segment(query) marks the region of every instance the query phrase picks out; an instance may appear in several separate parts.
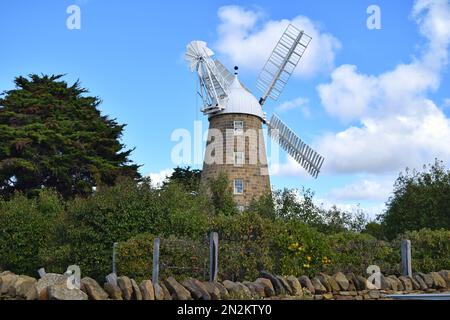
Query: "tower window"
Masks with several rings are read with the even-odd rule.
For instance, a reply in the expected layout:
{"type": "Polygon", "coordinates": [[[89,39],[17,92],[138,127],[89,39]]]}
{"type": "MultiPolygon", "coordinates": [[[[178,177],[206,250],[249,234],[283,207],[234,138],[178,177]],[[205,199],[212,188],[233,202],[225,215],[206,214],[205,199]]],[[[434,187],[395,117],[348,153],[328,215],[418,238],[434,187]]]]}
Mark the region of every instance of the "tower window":
{"type": "Polygon", "coordinates": [[[234,194],[238,195],[242,195],[244,192],[244,181],[241,179],[238,179],[234,180],[234,194]]]}
{"type": "Polygon", "coordinates": [[[245,159],[244,158],[244,152],[235,152],[234,155],[234,165],[237,166],[243,166],[244,164],[245,159]]]}
{"type": "Polygon", "coordinates": [[[234,134],[237,135],[242,135],[244,132],[244,122],[242,121],[234,121],[234,134]]]}

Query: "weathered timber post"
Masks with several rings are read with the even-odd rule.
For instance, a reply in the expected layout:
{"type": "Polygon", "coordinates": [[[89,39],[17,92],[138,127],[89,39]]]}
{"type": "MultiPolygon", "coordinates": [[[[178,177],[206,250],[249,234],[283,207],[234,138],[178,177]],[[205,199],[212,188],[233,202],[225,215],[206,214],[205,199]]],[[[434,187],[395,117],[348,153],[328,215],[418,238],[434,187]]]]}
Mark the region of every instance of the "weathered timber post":
{"type": "Polygon", "coordinates": [[[112,273],[116,275],[117,275],[116,264],[116,253],[117,253],[116,251],[118,243],[116,242],[114,242],[113,245],[112,262],[112,273]]]}
{"type": "Polygon", "coordinates": [[[411,241],[409,240],[402,240],[401,247],[402,268],[402,274],[405,276],[412,276],[411,251],[411,241]]]}
{"type": "Polygon", "coordinates": [[[159,275],[159,258],[160,242],[160,238],[155,238],[153,245],[153,258],[152,277],[152,281],[154,285],[158,283],[159,275]]]}
{"type": "Polygon", "coordinates": [[[210,237],[210,282],[215,282],[217,281],[218,273],[218,257],[219,241],[219,237],[217,232],[211,232],[210,237]]]}

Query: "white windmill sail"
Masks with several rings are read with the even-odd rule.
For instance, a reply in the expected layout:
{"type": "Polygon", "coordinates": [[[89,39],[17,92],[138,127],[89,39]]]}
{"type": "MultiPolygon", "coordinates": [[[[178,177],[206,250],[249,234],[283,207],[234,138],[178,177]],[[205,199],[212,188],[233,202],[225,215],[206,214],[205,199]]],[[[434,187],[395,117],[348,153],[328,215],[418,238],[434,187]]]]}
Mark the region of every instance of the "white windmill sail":
{"type": "Polygon", "coordinates": [[[260,75],[257,83],[257,87],[263,94],[260,100],[260,104],[263,105],[268,97],[274,100],[277,100],[309,44],[312,38],[291,24],[290,24],[282,36],[265,65],[260,75]]]}
{"type": "MultiPolygon", "coordinates": [[[[277,100],[295,69],[311,41],[311,37],[290,24],[283,34],[265,65],[258,79],[257,87],[263,94],[259,102],[255,98],[237,79],[233,74],[226,69],[220,61],[211,59],[214,53],[203,41],[193,41],[187,46],[186,59],[189,63],[191,70],[197,72],[200,84],[200,92],[204,105],[202,111],[206,114],[210,115],[228,111],[240,113],[245,109],[242,105],[243,99],[239,98],[237,103],[233,104],[233,83],[237,88],[246,89],[246,97],[252,97],[244,101],[247,109],[253,100],[257,108],[261,118],[265,123],[266,119],[261,107],[268,97],[277,100]],[[234,110],[230,105],[238,105],[240,110],[234,110]]],[[[275,114],[267,125],[269,129],[269,135],[310,174],[316,179],[320,171],[325,158],[307,145],[287,126],[275,114]]],[[[250,114],[258,114],[252,111],[250,114]]]]}
{"type": "Polygon", "coordinates": [[[199,93],[203,100],[204,104],[203,112],[207,114],[217,112],[225,108],[223,102],[228,97],[227,89],[229,86],[231,81],[229,76],[229,72],[219,61],[214,61],[211,57],[215,54],[212,50],[208,48],[206,42],[200,41],[192,41],[187,46],[187,50],[185,54],[185,58],[189,64],[192,72],[196,71],[198,75],[200,84],[200,91],[199,93]]]}
{"type": "Polygon", "coordinates": [[[226,88],[226,89],[229,88],[235,77],[235,75],[228,70],[219,60],[214,60],[214,62],[216,66],[218,72],[224,80],[226,88]]]}
{"type": "Polygon", "coordinates": [[[307,145],[286,125],[275,115],[274,114],[268,124],[269,132],[269,136],[275,141],[290,155],[301,165],[305,168],[307,172],[316,178],[320,172],[324,159],[322,156],[307,145]]]}

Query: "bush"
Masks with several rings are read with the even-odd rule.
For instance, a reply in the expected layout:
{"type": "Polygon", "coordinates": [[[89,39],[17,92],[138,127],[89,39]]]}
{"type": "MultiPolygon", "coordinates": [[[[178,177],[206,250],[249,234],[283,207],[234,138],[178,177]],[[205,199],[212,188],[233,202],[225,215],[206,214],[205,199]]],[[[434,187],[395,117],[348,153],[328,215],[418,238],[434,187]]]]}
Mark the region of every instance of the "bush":
{"type": "Polygon", "coordinates": [[[274,258],[276,262],[276,267],[274,271],[279,274],[300,276],[303,275],[313,275],[319,272],[324,271],[331,262],[330,257],[332,252],[327,245],[325,236],[313,228],[297,220],[279,221],[280,227],[279,232],[274,235],[275,248],[274,249],[274,258]]]}
{"type": "MultiPolygon", "coordinates": [[[[117,270],[138,280],[151,278],[153,241],[156,236],[161,237],[160,258],[160,277],[174,275],[178,278],[192,277],[205,278],[209,273],[209,242],[207,236],[211,230],[219,232],[219,278],[234,280],[254,280],[262,270],[285,275],[314,275],[320,272],[333,273],[337,271],[365,274],[369,265],[378,265],[383,273],[400,273],[400,239],[412,240],[413,270],[427,272],[450,268],[450,230],[424,230],[408,232],[390,242],[379,240],[367,233],[349,232],[327,234],[305,222],[300,217],[305,210],[295,206],[286,211],[284,215],[271,216],[270,199],[264,199],[252,206],[252,210],[241,214],[222,213],[210,215],[210,206],[201,194],[193,194],[176,182],[171,182],[159,189],[152,188],[146,181],[138,184],[130,180],[122,180],[113,187],[100,188],[91,196],[65,202],[53,191],[41,191],[36,198],[30,199],[17,193],[10,201],[0,200],[0,269],[8,269],[14,272],[34,276],[38,268],[45,267],[47,271],[61,273],[71,264],[78,264],[83,274],[101,281],[111,272],[112,244],[118,242],[117,270]],[[258,213],[258,205],[268,208],[264,217],[258,213]]],[[[366,228],[365,232],[379,232],[379,224],[366,228]]]]}
{"type": "Polygon", "coordinates": [[[395,183],[394,188],[393,196],[388,200],[386,212],[378,217],[382,223],[385,236],[389,239],[394,239],[400,234],[408,231],[419,230],[425,228],[436,230],[443,228],[450,229],[450,209],[449,205],[450,199],[450,170],[446,170],[442,162],[437,160],[432,164],[424,167],[422,172],[406,169],[405,173],[401,173],[395,183]]]}
{"type": "Polygon", "coordinates": [[[445,229],[437,230],[423,229],[418,231],[410,231],[400,236],[393,242],[396,248],[400,248],[400,243],[402,239],[408,239],[411,241],[412,253],[412,267],[413,271],[429,272],[450,269],[450,230],[443,230],[445,229]]]}
{"type": "Polygon", "coordinates": [[[234,201],[233,197],[233,193],[228,175],[224,172],[220,172],[217,177],[209,179],[208,184],[210,194],[211,202],[214,208],[215,214],[229,215],[233,215],[237,213],[237,207],[234,201]]]}
{"type": "Polygon", "coordinates": [[[156,237],[153,235],[144,233],[134,237],[124,242],[118,243],[117,254],[117,273],[120,275],[126,275],[137,280],[151,279],[152,271],[152,260],[153,242],[156,237]]]}
{"type": "Polygon", "coordinates": [[[371,265],[376,265],[380,267],[382,273],[387,274],[396,274],[400,273],[400,266],[401,262],[400,251],[400,247],[394,246],[387,242],[378,240],[372,236],[367,234],[360,234],[352,232],[347,232],[327,236],[327,246],[333,250],[333,261],[330,267],[330,272],[352,272],[356,274],[365,275],[367,268],[371,265]]]}
{"type": "MultiPolygon", "coordinates": [[[[190,277],[207,280],[209,272],[209,242],[207,239],[199,240],[194,240],[187,238],[179,238],[171,236],[167,238],[161,238],[160,247],[160,279],[173,275],[179,280],[190,277]]],[[[139,281],[146,279],[151,279],[152,275],[153,251],[153,242],[156,236],[148,234],[143,234],[132,238],[126,242],[120,243],[118,247],[117,264],[117,269],[118,273],[132,277],[139,281]]]]}
{"type": "Polygon", "coordinates": [[[277,233],[277,226],[267,219],[263,218],[255,213],[245,213],[233,216],[219,216],[213,219],[211,229],[219,233],[219,277],[223,279],[242,280],[255,280],[261,270],[273,270],[274,266],[272,251],[273,241],[273,235],[277,233]]]}
{"type": "Polygon", "coordinates": [[[78,264],[83,273],[100,280],[111,271],[111,265],[112,243],[117,242],[125,242],[132,238],[141,234],[149,234],[186,236],[195,239],[206,233],[207,227],[207,217],[203,208],[204,203],[184,191],[180,186],[173,184],[161,190],[152,188],[146,183],[136,184],[130,180],[125,180],[110,188],[101,188],[93,195],[87,198],[78,198],[67,203],[67,210],[65,215],[57,229],[54,241],[54,250],[45,257],[48,265],[59,269],[64,268],[71,264],[78,264]]]}
{"type": "Polygon", "coordinates": [[[50,239],[55,230],[55,225],[64,209],[63,204],[60,198],[55,192],[49,191],[42,191],[35,199],[29,199],[21,194],[17,194],[9,201],[0,200],[0,223],[1,227],[0,236],[0,269],[8,270],[12,270],[17,273],[27,274],[35,276],[39,268],[45,266],[42,256],[47,249],[51,242],[50,239]]]}

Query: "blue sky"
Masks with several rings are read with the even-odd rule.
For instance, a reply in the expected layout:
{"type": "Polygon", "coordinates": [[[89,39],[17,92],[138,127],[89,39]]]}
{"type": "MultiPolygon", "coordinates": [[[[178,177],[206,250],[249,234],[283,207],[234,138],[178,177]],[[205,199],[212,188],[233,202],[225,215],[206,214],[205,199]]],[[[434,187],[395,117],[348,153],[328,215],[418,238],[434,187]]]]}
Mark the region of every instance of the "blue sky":
{"type": "Polygon", "coordinates": [[[186,44],[192,40],[204,40],[216,52],[216,56],[230,68],[240,65],[240,80],[254,92],[258,73],[270,51],[288,20],[313,36],[313,41],[296,73],[277,102],[269,101],[265,107],[268,114],[275,112],[306,141],[320,151],[326,158],[323,172],[316,181],[306,176],[301,169],[283,155],[281,167],[272,170],[272,183],[276,188],[305,186],[314,190],[318,201],[328,205],[334,202],[344,208],[351,208],[358,203],[372,215],[382,209],[398,173],[407,166],[419,168],[437,157],[448,163],[450,159],[450,77],[448,71],[448,47],[450,40],[450,6],[448,0],[371,0],[235,1],[231,1],[58,0],[0,0],[0,91],[12,89],[14,77],[31,73],[66,74],[65,79],[70,82],[80,79],[83,85],[103,100],[101,111],[128,125],[122,141],[129,147],[136,147],[131,159],[142,165],[141,172],[157,177],[174,167],[170,152],[177,142],[171,141],[171,133],[179,127],[192,131],[194,120],[203,120],[206,131],[207,121],[199,111],[200,103],[196,96],[196,79],[182,59],[186,44]],[[81,8],[81,30],[71,30],[66,27],[67,7],[74,4],[81,8]],[[369,16],[366,11],[370,5],[378,5],[381,10],[381,30],[368,30],[366,23],[369,16]]]}

